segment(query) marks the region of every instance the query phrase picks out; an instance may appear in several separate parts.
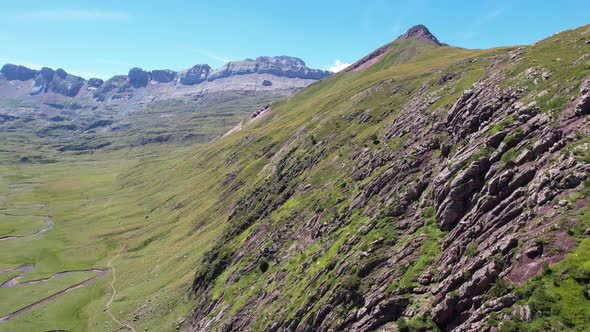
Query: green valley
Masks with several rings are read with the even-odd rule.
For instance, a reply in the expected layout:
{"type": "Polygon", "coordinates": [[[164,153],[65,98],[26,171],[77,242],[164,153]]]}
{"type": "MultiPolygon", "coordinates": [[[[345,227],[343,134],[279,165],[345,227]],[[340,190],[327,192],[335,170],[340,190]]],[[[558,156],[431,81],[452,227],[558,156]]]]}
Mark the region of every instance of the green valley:
{"type": "MultiPolygon", "coordinates": [[[[557,34],[531,45],[478,50],[447,46],[420,24],[336,74],[310,69],[299,59],[287,57],[249,59],[215,70],[203,65],[165,74],[175,78],[162,83],[161,72],[136,69],[95,86],[86,80],[75,97],[52,90],[62,79],[45,82],[54,107],[30,93],[20,101],[5,97],[1,100],[0,207],[0,330],[131,331],[502,331],[586,330],[590,324],[590,259],[586,254],[590,233],[588,198],[590,183],[590,25],[557,34]]],[[[0,87],[20,91],[45,76],[35,72],[36,78],[6,80],[0,87]]]]}

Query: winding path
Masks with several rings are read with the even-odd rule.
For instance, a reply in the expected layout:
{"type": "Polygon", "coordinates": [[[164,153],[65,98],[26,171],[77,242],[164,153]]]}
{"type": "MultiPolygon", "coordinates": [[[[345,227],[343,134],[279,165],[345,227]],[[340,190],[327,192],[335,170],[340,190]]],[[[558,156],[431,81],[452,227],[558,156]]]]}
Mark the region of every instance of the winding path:
{"type": "MultiPolygon", "coordinates": [[[[43,299],[35,302],[27,306],[10,313],[6,316],[0,317],[0,322],[4,322],[9,320],[12,318],[37,307],[58,297],[89,284],[95,281],[106,274],[109,270],[97,269],[69,270],[59,272],[50,277],[22,282],[18,280],[32,271],[34,267],[32,266],[24,266],[14,269],[0,270],[0,274],[10,272],[21,271],[21,273],[17,276],[0,285],[0,288],[7,288],[49,281],[60,277],[67,274],[85,272],[94,272],[96,275],[81,282],[68,287],[43,299]]],[[[19,235],[0,237],[0,241],[11,240],[28,237],[31,237],[43,234],[47,232],[53,228],[56,225],[51,216],[46,216],[47,218],[48,226],[34,233],[27,235],[19,235]]],[[[131,331],[135,331],[133,327],[131,331]]],[[[110,317],[114,319],[112,315],[110,317]]]]}
{"type": "Polygon", "coordinates": [[[110,285],[112,289],[112,294],[110,299],[106,305],[105,308],[108,314],[114,322],[118,324],[121,327],[127,328],[133,332],[136,332],[135,328],[132,326],[126,323],[119,321],[114,315],[110,309],[111,304],[113,303],[116,298],[117,294],[116,287],[115,289],[116,274],[114,266],[112,265],[112,261],[117,257],[115,256],[108,262],[108,266],[109,268],[112,272],[113,276],[112,281],[111,280],[110,285]]]}
{"type": "Polygon", "coordinates": [[[41,305],[60,296],[82,287],[92,282],[105,275],[109,270],[92,269],[84,270],[76,270],[60,272],[48,278],[34,280],[21,283],[17,280],[31,271],[33,269],[32,265],[11,270],[4,270],[0,272],[23,271],[17,277],[13,278],[1,286],[3,288],[14,287],[19,285],[23,285],[41,282],[45,282],[59,277],[69,273],[86,272],[96,272],[95,276],[78,283],[47,297],[25,307],[15,311],[5,316],[0,318],[0,322],[7,321],[16,316],[28,311],[41,305]]]}

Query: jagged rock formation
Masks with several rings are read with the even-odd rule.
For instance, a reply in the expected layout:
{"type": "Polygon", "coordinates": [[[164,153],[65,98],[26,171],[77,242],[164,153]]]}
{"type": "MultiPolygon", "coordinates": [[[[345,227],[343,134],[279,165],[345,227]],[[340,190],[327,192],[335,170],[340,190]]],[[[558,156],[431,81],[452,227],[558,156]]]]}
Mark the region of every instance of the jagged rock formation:
{"type": "Polygon", "coordinates": [[[49,91],[69,97],[76,96],[86,81],[79,77],[67,74],[63,69],[58,69],[54,71],[53,69],[45,67],[38,71],[27,68],[23,66],[19,66],[10,64],[5,64],[0,71],[7,80],[27,81],[33,79],[33,86],[30,92],[31,95],[41,94],[49,91]]]}
{"type": "MultiPolygon", "coordinates": [[[[531,280],[563,262],[578,245],[590,241],[590,220],[585,216],[590,170],[589,148],[590,72],[579,59],[590,52],[590,45],[586,44],[588,27],[565,32],[528,47],[469,52],[441,45],[425,28],[417,26],[386,47],[378,56],[370,75],[343,73],[321,85],[268,108],[275,116],[266,126],[234,132],[233,145],[212,145],[204,155],[210,158],[223,148],[223,160],[201,162],[226,166],[217,203],[210,210],[227,211],[228,224],[224,235],[198,266],[192,290],[197,299],[191,331],[351,331],[396,330],[494,331],[500,326],[515,328],[532,322],[548,330],[584,328],[585,315],[567,316],[551,296],[523,290],[531,280]],[[402,46],[429,56],[408,58],[402,46]],[[337,81],[344,76],[349,89],[339,90],[337,81]]],[[[590,273],[585,267],[568,268],[553,282],[575,284],[575,301],[583,301],[590,273]]],[[[357,72],[370,67],[360,65],[357,72]]]]}
{"type": "Polygon", "coordinates": [[[168,83],[174,81],[176,77],[177,73],[171,70],[154,70],[150,72],[150,79],[156,82],[161,83],[168,83]]]}
{"type": "MultiPolygon", "coordinates": [[[[131,68],[127,76],[121,75],[116,76],[106,81],[94,78],[87,81],[80,77],[68,74],[62,69],[55,70],[45,67],[38,71],[21,66],[10,64],[4,65],[0,71],[7,81],[17,80],[21,81],[34,80],[34,85],[28,94],[35,95],[51,92],[68,97],[76,97],[81,89],[85,86],[100,89],[92,94],[100,102],[105,101],[114,95],[108,93],[113,91],[117,94],[128,92],[129,87],[136,89],[144,88],[151,82],[158,84],[173,83],[179,86],[191,86],[239,75],[245,75],[266,74],[278,77],[315,81],[329,76],[332,72],[308,68],[301,59],[285,56],[276,57],[260,57],[255,60],[233,61],[218,69],[214,70],[208,65],[200,64],[183,71],[177,72],[170,70],[160,70],[146,71],[140,68],[131,68]]],[[[273,83],[267,79],[266,83],[262,86],[269,88],[273,83]]],[[[114,98],[122,98],[119,94],[114,98]]]]}
{"type": "Polygon", "coordinates": [[[180,83],[186,85],[193,85],[201,83],[207,80],[209,76],[211,69],[210,65],[203,64],[201,65],[196,65],[187,70],[183,73],[180,74],[180,83]]]}
{"type": "Polygon", "coordinates": [[[285,56],[271,57],[266,56],[259,57],[255,60],[234,61],[230,62],[223,67],[211,73],[207,80],[214,80],[220,78],[238,75],[243,75],[255,73],[262,74],[269,74],[281,77],[297,78],[319,80],[329,76],[330,72],[317,69],[311,69],[307,67],[304,61],[298,58],[285,56]]]}
{"type": "Polygon", "coordinates": [[[150,75],[147,72],[140,68],[132,68],[129,72],[127,77],[128,77],[129,84],[130,84],[135,88],[146,87],[150,79],[150,75]]]}
{"type": "Polygon", "coordinates": [[[36,71],[23,66],[11,64],[5,64],[0,71],[6,79],[11,80],[22,80],[20,81],[28,80],[33,78],[37,75],[36,71]]]}
{"type": "Polygon", "coordinates": [[[442,46],[443,44],[439,42],[439,40],[430,32],[426,26],[422,25],[416,25],[407,30],[406,32],[398,37],[398,39],[415,39],[423,41],[434,44],[438,46],[442,46]]]}

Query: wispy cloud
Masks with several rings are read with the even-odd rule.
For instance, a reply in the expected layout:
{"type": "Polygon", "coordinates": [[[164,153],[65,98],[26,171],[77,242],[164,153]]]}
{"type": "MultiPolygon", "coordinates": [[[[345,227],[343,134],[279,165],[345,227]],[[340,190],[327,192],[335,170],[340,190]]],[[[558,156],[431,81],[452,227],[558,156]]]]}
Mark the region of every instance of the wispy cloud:
{"type": "Polygon", "coordinates": [[[194,48],[190,46],[186,45],[178,45],[177,48],[182,51],[200,55],[205,57],[222,63],[223,64],[232,61],[227,57],[219,55],[214,52],[205,49],[199,48],[194,48]]]}
{"type": "Polygon", "coordinates": [[[348,63],[345,63],[338,59],[337,59],[333,65],[327,68],[328,71],[334,72],[338,72],[346,68],[352,64],[348,63]]]}
{"type": "Polygon", "coordinates": [[[458,34],[462,39],[466,40],[474,38],[479,32],[479,29],[503,13],[504,9],[500,8],[490,11],[476,18],[468,27],[468,28],[458,34]]]}
{"type": "Polygon", "coordinates": [[[65,22],[94,21],[94,22],[117,21],[126,21],[130,19],[130,15],[128,13],[119,11],[114,11],[91,9],[57,9],[55,10],[37,10],[23,13],[13,16],[19,20],[51,21],[65,22]]]}

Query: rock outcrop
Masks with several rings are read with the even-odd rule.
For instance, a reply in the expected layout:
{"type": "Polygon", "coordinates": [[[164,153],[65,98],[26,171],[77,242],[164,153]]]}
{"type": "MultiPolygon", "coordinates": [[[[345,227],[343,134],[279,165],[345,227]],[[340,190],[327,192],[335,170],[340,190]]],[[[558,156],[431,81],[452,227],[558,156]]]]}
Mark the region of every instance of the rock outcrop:
{"type": "Polygon", "coordinates": [[[31,79],[35,77],[39,73],[35,70],[33,70],[23,66],[11,64],[5,64],[0,71],[4,76],[8,80],[18,80],[23,81],[31,79]]]}
{"type": "MultiPolygon", "coordinates": [[[[336,85],[271,106],[273,118],[242,137],[235,146],[223,145],[223,149],[236,149],[225,164],[234,171],[222,183],[240,194],[232,201],[221,200],[224,207],[231,206],[224,235],[198,266],[193,286],[196,302],[191,330],[347,331],[390,330],[497,331],[498,325],[534,321],[548,330],[584,328],[587,321],[576,316],[562,326],[554,311],[539,308],[539,298],[531,301],[532,291],[516,291],[524,284],[550,273],[550,266],[561,261],[590,234],[588,221],[579,210],[586,208],[590,172],[589,149],[590,77],[578,59],[587,49],[579,30],[552,37],[529,47],[490,51],[447,62],[442,56],[438,65],[417,58],[409,64],[392,63],[384,54],[403,45],[415,45],[404,40],[415,38],[436,46],[425,46],[435,54],[441,44],[424,26],[417,26],[355,68],[361,68],[371,61],[381,66],[369,75],[344,76],[346,89],[337,89],[339,76],[334,78],[336,85]],[[240,161],[266,164],[241,176],[242,165],[234,160],[245,148],[253,152],[240,161]],[[546,59],[547,48],[559,55],[561,60],[546,59]],[[286,123],[279,121],[286,114],[298,114],[286,123]],[[256,263],[263,257],[268,263],[262,271],[256,263]],[[425,61],[424,72],[414,72],[425,61]]],[[[557,288],[566,282],[576,286],[576,301],[585,301],[589,269],[572,267],[547,279],[557,288]]],[[[234,71],[245,70],[246,64],[235,65],[234,71]]]]}
{"type": "MultiPolygon", "coordinates": [[[[322,79],[332,74],[331,72],[308,68],[301,59],[285,56],[276,57],[260,57],[255,60],[233,61],[218,69],[212,69],[208,64],[198,64],[186,70],[178,72],[166,69],[149,71],[135,67],[130,69],[127,75],[117,75],[106,81],[96,78],[92,78],[87,81],[80,77],[68,74],[64,69],[55,70],[45,67],[38,71],[22,66],[7,64],[3,66],[0,72],[5,79],[9,81],[15,80],[22,81],[33,80],[33,86],[29,93],[31,95],[37,95],[50,92],[59,94],[69,97],[75,97],[85,84],[92,90],[96,89],[92,94],[98,102],[123,98],[127,99],[133,96],[133,89],[139,89],[147,87],[149,83],[193,86],[206,82],[213,82],[217,80],[237,76],[264,74],[280,77],[314,81],[322,79]]],[[[264,79],[262,86],[267,88],[272,86],[272,81],[264,79]]],[[[251,86],[255,86],[259,79],[254,79],[251,86]]]]}
{"type": "Polygon", "coordinates": [[[196,65],[185,71],[180,73],[179,78],[180,76],[180,83],[184,85],[193,85],[201,83],[207,80],[209,76],[211,69],[210,65],[203,64],[199,64],[201,65],[196,65]]]}
{"type": "Polygon", "coordinates": [[[130,84],[135,88],[146,87],[150,79],[150,77],[149,73],[140,68],[131,68],[128,74],[129,85],[130,84]]]}
{"type": "Polygon", "coordinates": [[[437,45],[438,47],[443,45],[429,30],[426,26],[419,24],[421,25],[416,25],[407,30],[406,32],[398,37],[398,39],[416,39],[437,45]]]}
{"type": "Polygon", "coordinates": [[[150,79],[156,82],[161,83],[168,83],[174,81],[177,75],[178,74],[174,71],[170,70],[165,69],[167,70],[154,70],[150,72],[150,79]]]}
{"type": "Polygon", "coordinates": [[[237,75],[256,74],[270,74],[276,76],[283,77],[307,79],[320,80],[332,74],[330,72],[316,69],[311,69],[306,66],[304,61],[298,58],[286,56],[271,57],[266,56],[259,57],[255,60],[233,61],[228,63],[223,67],[212,72],[208,79],[211,80],[237,75]]]}
{"type": "Polygon", "coordinates": [[[97,88],[101,86],[104,82],[105,81],[99,78],[90,78],[88,81],[88,85],[92,87],[97,88]]]}

